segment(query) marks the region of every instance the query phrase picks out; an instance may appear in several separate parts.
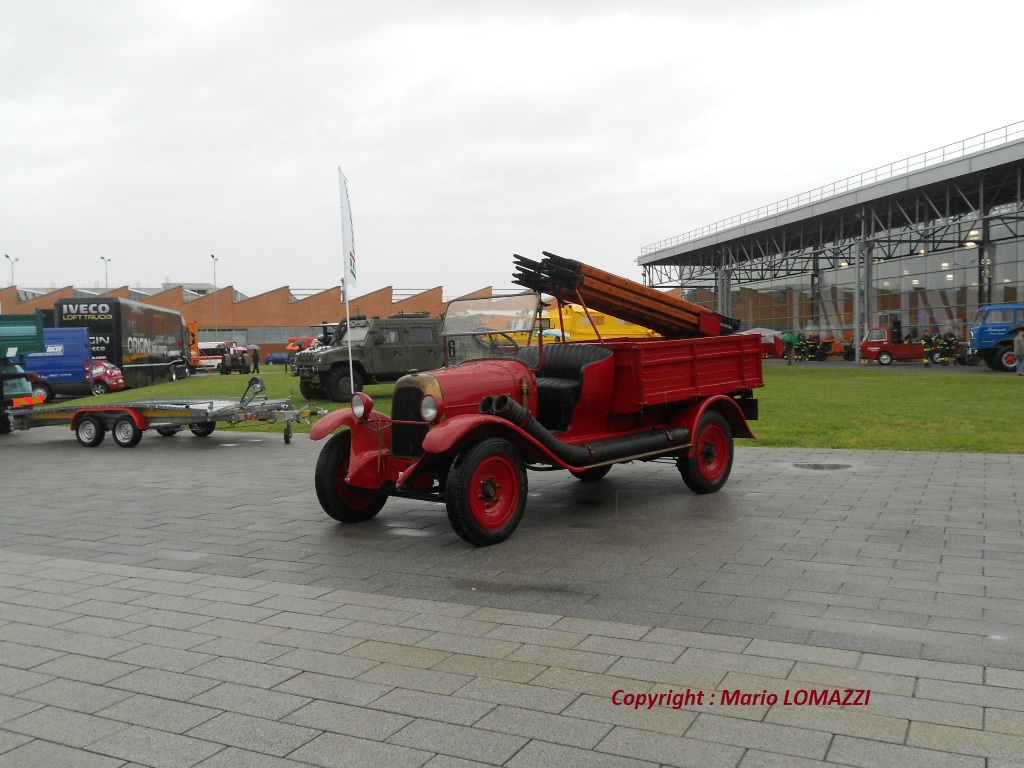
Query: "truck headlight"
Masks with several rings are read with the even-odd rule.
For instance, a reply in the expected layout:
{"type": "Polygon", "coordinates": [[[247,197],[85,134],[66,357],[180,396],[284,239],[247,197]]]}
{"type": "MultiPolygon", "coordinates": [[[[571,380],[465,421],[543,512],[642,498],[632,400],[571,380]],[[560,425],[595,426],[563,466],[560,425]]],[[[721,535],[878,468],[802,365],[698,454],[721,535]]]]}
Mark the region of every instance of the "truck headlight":
{"type": "Polygon", "coordinates": [[[356,393],[352,395],[351,408],[354,415],[360,421],[366,420],[373,408],[373,401],[369,396],[363,393],[356,393]]]}
{"type": "Polygon", "coordinates": [[[424,422],[432,423],[438,419],[443,411],[443,404],[435,396],[427,394],[423,398],[420,405],[420,415],[424,422]]]}

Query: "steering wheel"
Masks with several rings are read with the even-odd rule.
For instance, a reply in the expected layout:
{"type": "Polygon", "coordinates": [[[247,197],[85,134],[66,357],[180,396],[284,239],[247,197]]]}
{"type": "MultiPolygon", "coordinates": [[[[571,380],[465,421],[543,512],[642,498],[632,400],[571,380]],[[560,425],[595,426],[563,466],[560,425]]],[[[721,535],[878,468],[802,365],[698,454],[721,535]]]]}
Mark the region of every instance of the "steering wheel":
{"type": "Polygon", "coordinates": [[[512,357],[516,355],[520,349],[518,344],[514,338],[508,333],[491,328],[480,328],[475,331],[479,334],[473,337],[477,344],[494,353],[501,355],[512,357]]]}

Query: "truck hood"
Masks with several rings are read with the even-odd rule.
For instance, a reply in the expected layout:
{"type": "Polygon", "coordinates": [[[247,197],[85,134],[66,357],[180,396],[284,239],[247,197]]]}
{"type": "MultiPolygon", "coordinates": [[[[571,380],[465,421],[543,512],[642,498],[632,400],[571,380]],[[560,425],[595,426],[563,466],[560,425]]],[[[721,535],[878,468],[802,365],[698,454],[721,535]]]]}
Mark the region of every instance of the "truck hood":
{"type": "Polygon", "coordinates": [[[477,360],[460,365],[422,373],[411,374],[401,378],[396,384],[396,390],[403,387],[415,387],[427,392],[438,388],[448,417],[464,413],[478,413],[480,404],[485,396],[510,395],[520,401],[525,380],[530,402],[535,402],[536,382],[531,370],[522,362],[514,360],[477,360]]]}

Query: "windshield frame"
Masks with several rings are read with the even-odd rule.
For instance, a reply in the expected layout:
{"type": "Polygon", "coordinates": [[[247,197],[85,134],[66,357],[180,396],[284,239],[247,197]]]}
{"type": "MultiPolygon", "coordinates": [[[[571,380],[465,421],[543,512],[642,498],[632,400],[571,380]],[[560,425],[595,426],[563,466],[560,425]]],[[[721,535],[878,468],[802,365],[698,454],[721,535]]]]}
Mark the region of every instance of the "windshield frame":
{"type": "Polygon", "coordinates": [[[471,297],[456,299],[449,302],[443,315],[441,331],[442,349],[445,367],[452,367],[479,360],[516,360],[534,369],[540,365],[542,341],[538,332],[544,303],[540,294],[530,291],[512,293],[496,292],[487,297],[471,297]]]}

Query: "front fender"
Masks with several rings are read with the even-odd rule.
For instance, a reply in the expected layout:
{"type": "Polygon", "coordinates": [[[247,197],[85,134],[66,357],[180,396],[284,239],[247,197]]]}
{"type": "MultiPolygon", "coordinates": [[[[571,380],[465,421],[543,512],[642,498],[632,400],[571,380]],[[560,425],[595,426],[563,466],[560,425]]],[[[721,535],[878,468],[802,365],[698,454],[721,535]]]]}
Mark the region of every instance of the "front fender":
{"type": "Polygon", "coordinates": [[[330,413],[316,422],[313,426],[310,433],[311,439],[315,441],[323,439],[329,436],[340,427],[346,426],[352,428],[357,420],[350,408],[342,408],[330,413]]]}

